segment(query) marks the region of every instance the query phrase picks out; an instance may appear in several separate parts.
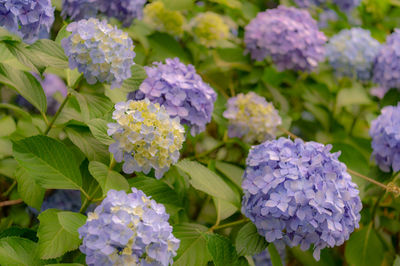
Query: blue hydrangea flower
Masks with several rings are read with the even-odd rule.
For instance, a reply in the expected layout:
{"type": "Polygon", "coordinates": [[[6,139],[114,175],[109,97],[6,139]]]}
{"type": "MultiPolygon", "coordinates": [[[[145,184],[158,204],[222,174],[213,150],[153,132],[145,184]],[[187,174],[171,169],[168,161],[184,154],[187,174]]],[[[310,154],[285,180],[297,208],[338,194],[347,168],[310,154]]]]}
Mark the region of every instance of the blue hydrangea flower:
{"type": "Polygon", "coordinates": [[[241,93],[235,97],[230,98],[227,103],[227,109],[222,115],[229,120],[229,124],[228,133],[229,137],[234,137],[243,138],[245,141],[250,143],[259,142],[275,138],[277,127],[282,124],[281,118],[271,102],[269,103],[262,97],[253,92],[250,92],[245,95],[241,93]]]}
{"type": "MultiPolygon", "coordinates": [[[[273,266],[271,259],[271,256],[268,249],[266,249],[259,254],[253,255],[253,259],[255,266],[273,266]]],[[[275,244],[277,250],[279,254],[283,265],[288,265],[285,263],[286,255],[286,247],[283,242],[278,244],[275,244]]]]}
{"type": "Polygon", "coordinates": [[[62,11],[61,15],[65,18],[70,17],[72,21],[73,20],[76,20],[87,19],[91,17],[95,17],[98,11],[97,0],[63,0],[62,5],[62,11]]]}
{"type": "Polygon", "coordinates": [[[123,23],[124,27],[128,27],[134,19],[142,19],[142,11],[144,6],[147,1],[145,0],[98,0],[97,4],[100,11],[107,16],[111,17],[115,17],[123,23]]]}
{"type": "Polygon", "coordinates": [[[256,226],[259,233],[265,237],[268,242],[284,242],[290,246],[295,246],[299,245],[304,251],[314,244],[314,257],[319,260],[320,250],[326,247],[332,247],[343,244],[358,225],[360,218],[360,211],[362,207],[357,186],[352,182],[351,177],[346,171],[346,166],[338,160],[340,153],[330,153],[331,145],[325,145],[314,142],[304,142],[298,138],[294,141],[284,138],[265,142],[252,148],[247,159],[247,166],[242,185],[244,192],[242,211],[256,226]]]}
{"type": "Polygon", "coordinates": [[[324,60],[326,36],[318,30],[317,23],[306,10],[297,9],[293,7],[280,6],[277,8],[258,13],[257,17],[250,22],[245,28],[245,40],[247,52],[250,52],[252,58],[259,61],[263,60],[268,57],[270,57],[279,70],[290,69],[304,71],[310,71],[317,67],[319,62],[324,60]]]}
{"type": "Polygon", "coordinates": [[[77,230],[83,242],[79,249],[86,255],[86,262],[89,266],[100,265],[104,266],[121,265],[161,265],[165,266],[173,263],[173,259],[179,246],[180,241],[172,235],[172,226],[168,223],[169,216],[165,211],[165,207],[146,196],[142,191],[132,188],[132,193],[128,194],[123,191],[110,190],[104,200],[93,212],[88,214],[88,218],[86,224],[77,230]]]}
{"type": "Polygon", "coordinates": [[[338,6],[340,10],[344,12],[348,12],[350,11],[359,5],[360,5],[361,1],[362,0],[334,0],[330,1],[326,0],[294,0],[294,1],[299,7],[306,8],[314,6],[326,6],[326,4],[332,2],[338,6]]]}
{"type": "Polygon", "coordinates": [[[41,212],[45,211],[45,210],[53,208],[62,210],[75,212],[79,212],[81,207],[81,195],[79,190],[56,190],[55,192],[51,194],[47,197],[44,200],[41,207],[41,212]]]}
{"type": "Polygon", "coordinates": [[[367,81],[371,79],[373,65],[375,58],[378,53],[380,45],[378,41],[371,37],[370,31],[360,28],[353,28],[349,30],[346,29],[341,31],[330,39],[326,47],[326,54],[330,64],[334,69],[338,76],[344,76],[355,77],[363,81],[367,81]]]}
{"type": "Polygon", "coordinates": [[[168,113],[172,117],[179,117],[182,123],[191,127],[191,134],[195,135],[205,130],[206,124],[210,122],[214,106],[217,96],[214,90],[207,84],[203,81],[201,77],[197,74],[193,65],[186,65],[180,62],[178,58],[166,59],[165,64],[160,63],[155,63],[155,67],[145,67],[148,77],[141,85],[139,90],[129,94],[127,98],[139,100],[146,98],[153,102],[164,106],[168,113]]]}
{"type": "Polygon", "coordinates": [[[400,89],[400,75],[398,74],[400,70],[400,49],[399,51],[400,43],[400,29],[396,29],[387,39],[386,44],[382,45],[376,57],[373,72],[373,78],[374,82],[379,84],[382,87],[388,90],[392,88],[400,89]]]}
{"type": "Polygon", "coordinates": [[[86,79],[89,84],[95,84],[97,81],[111,83],[111,88],[120,87],[124,80],[131,77],[131,67],[134,63],[133,60],[135,56],[133,43],[127,34],[108,24],[105,20],[100,22],[99,20],[92,18],[88,20],[81,20],[68,25],[67,30],[73,33],[70,36],[62,40],[62,46],[66,54],[69,58],[69,65],[71,69],[78,68],[79,72],[83,73],[86,79]]]}
{"type": "Polygon", "coordinates": [[[26,43],[32,43],[39,39],[39,34],[44,31],[49,33],[54,20],[54,9],[51,4],[51,0],[0,0],[0,26],[4,27],[10,31],[20,36],[26,43]]]}
{"type": "MultiPolygon", "coordinates": [[[[61,96],[66,97],[67,95],[67,88],[64,82],[56,75],[49,73],[44,74],[44,80],[36,73],[32,73],[37,79],[40,82],[46,96],[47,102],[47,114],[54,115],[58,109],[61,104],[56,100],[55,96],[58,92],[61,96]]],[[[31,111],[36,110],[26,99],[19,95],[16,102],[20,105],[25,107],[31,111]]]]}
{"type": "Polygon", "coordinates": [[[400,171],[400,103],[396,106],[388,106],[384,107],[381,111],[381,115],[376,119],[371,122],[371,127],[369,133],[372,138],[372,145],[373,151],[372,156],[375,160],[382,171],[389,172],[392,167],[394,172],[400,171]]]}
{"type": "Polygon", "coordinates": [[[148,173],[153,167],[155,170],[155,175],[159,180],[171,165],[177,162],[179,158],[184,139],[184,128],[180,123],[179,118],[170,118],[164,107],[159,105],[158,103],[154,104],[147,99],[140,101],[132,101],[116,103],[113,118],[117,122],[109,124],[107,133],[114,138],[115,142],[109,146],[109,151],[114,154],[115,159],[118,163],[124,161],[123,167],[123,171],[128,174],[135,172],[133,171],[148,173]]]}

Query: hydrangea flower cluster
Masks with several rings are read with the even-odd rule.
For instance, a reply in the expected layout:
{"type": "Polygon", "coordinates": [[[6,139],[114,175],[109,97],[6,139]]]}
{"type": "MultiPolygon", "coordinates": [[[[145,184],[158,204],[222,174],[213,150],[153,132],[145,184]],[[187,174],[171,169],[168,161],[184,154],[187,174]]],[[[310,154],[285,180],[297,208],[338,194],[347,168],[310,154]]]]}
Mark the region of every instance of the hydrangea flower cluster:
{"type": "Polygon", "coordinates": [[[76,20],[87,19],[91,17],[95,17],[98,11],[97,6],[97,1],[99,0],[63,0],[62,5],[62,12],[61,14],[64,18],[69,17],[73,20],[76,20]]]}
{"type": "Polygon", "coordinates": [[[51,4],[51,0],[0,0],[0,25],[12,32],[20,36],[26,43],[32,43],[39,39],[39,35],[44,32],[49,33],[54,20],[54,9],[51,4]]]}
{"type": "MultiPolygon", "coordinates": [[[[54,97],[56,93],[60,93],[63,97],[67,97],[67,88],[64,82],[56,75],[49,73],[44,74],[44,80],[36,73],[32,73],[37,79],[40,82],[46,96],[47,102],[47,114],[54,115],[59,108],[60,104],[54,97]]],[[[26,99],[21,96],[18,96],[17,101],[18,104],[25,107],[29,110],[33,111],[35,109],[26,99]]]]}
{"type": "Polygon", "coordinates": [[[337,13],[333,10],[331,9],[327,9],[325,10],[319,14],[318,24],[318,28],[323,29],[328,27],[330,23],[338,21],[339,18],[337,13]]]}
{"type": "Polygon", "coordinates": [[[78,20],[91,18],[96,16],[100,12],[105,15],[109,17],[114,17],[122,22],[123,26],[127,27],[131,25],[132,21],[137,18],[141,19],[142,15],[142,11],[146,0],[79,0],[63,0],[62,14],[64,18],[69,17],[73,20],[78,20]]]}
{"type": "Polygon", "coordinates": [[[230,27],[224,20],[222,16],[213,12],[207,11],[209,12],[200,13],[192,20],[190,24],[192,29],[192,33],[199,43],[205,46],[210,48],[218,46],[221,41],[228,40],[231,36],[231,31],[230,27]]]}
{"type": "Polygon", "coordinates": [[[79,190],[56,190],[56,191],[46,198],[45,199],[42,204],[41,208],[41,212],[42,212],[48,209],[54,208],[64,210],[66,211],[79,212],[81,207],[81,195],[79,190]]]}
{"type": "Polygon", "coordinates": [[[376,119],[371,122],[371,127],[369,133],[372,138],[372,145],[373,151],[372,156],[375,160],[382,171],[389,172],[392,168],[394,172],[400,171],[400,103],[396,106],[388,106],[384,107],[381,111],[381,115],[376,119]]]}
{"type": "Polygon", "coordinates": [[[112,266],[113,265],[161,265],[166,266],[173,263],[173,258],[181,242],[172,235],[172,227],[168,222],[169,216],[165,211],[165,207],[146,196],[142,191],[132,187],[132,193],[127,194],[123,191],[110,190],[101,204],[92,212],[88,214],[87,223],[77,230],[83,242],[79,249],[86,255],[86,262],[89,266],[96,265],[112,266]]]}
{"type": "Polygon", "coordinates": [[[290,246],[295,246],[299,245],[304,251],[314,244],[314,257],[319,260],[320,250],[328,246],[330,247],[343,244],[353,230],[358,227],[362,205],[356,185],[352,182],[351,177],[346,171],[346,166],[338,160],[340,153],[330,153],[331,145],[325,145],[314,142],[304,142],[298,138],[294,141],[284,138],[266,142],[252,148],[247,159],[247,165],[242,186],[245,193],[242,204],[242,211],[256,226],[259,233],[265,237],[268,242],[284,242],[290,246]]]}
{"type": "Polygon", "coordinates": [[[167,9],[162,1],[157,1],[146,5],[143,11],[144,15],[143,21],[158,31],[168,33],[174,36],[181,36],[183,33],[183,26],[185,22],[185,19],[181,12],[167,9]]]}
{"type": "MultiPolygon", "coordinates": [[[[266,249],[259,254],[253,255],[253,259],[255,266],[273,266],[271,258],[271,256],[268,249],[266,249]]],[[[279,245],[275,244],[277,250],[279,254],[283,265],[286,265],[285,261],[286,255],[286,247],[283,242],[278,244],[279,245]]]]}
{"type": "Polygon", "coordinates": [[[360,28],[353,28],[349,30],[347,29],[341,31],[330,39],[326,49],[326,54],[330,64],[334,69],[338,76],[344,76],[355,77],[363,81],[367,81],[371,79],[373,64],[377,54],[378,54],[380,45],[378,41],[371,37],[370,31],[360,28]]]}
{"type": "Polygon", "coordinates": [[[228,133],[229,137],[234,137],[243,138],[245,141],[250,143],[259,142],[275,138],[277,128],[282,122],[281,118],[271,102],[269,103],[262,97],[253,92],[250,92],[245,95],[241,93],[235,97],[229,99],[227,103],[227,109],[222,115],[229,120],[229,124],[228,133]]]}
{"type": "Polygon", "coordinates": [[[319,62],[324,60],[325,54],[325,46],[326,38],[324,34],[318,30],[317,23],[306,10],[302,10],[291,7],[280,6],[277,8],[258,13],[257,17],[250,22],[245,28],[245,40],[247,52],[250,52],[252,58],[259,61],[263,60],[269,56],[280,71],[287,69],[306,71],[310,71],[317,67],[319,62]]]}
{"type": "Polygon", "coordinates": [[[322,6],[328,3],[328,2],[332,2],[338,6],[340,10],[344,12],[348,12],[350,11],[359,5],[360,5],[361,1],[362,0],[334,0],[330,1],[324,0],[294,0],[295,2],[299,7],[306,8],[313,6],[322,6]]]}
{"type": "Polygon", "coordinates": [[[133,43],[127,34],[110,25],[105,21],[100,21],[91,17],[89,20],[81,20],[78,22],[74,22],[68,25],[67,30],[73,33],[70,36],[62,40],[62,46],[66,54],[69,58],[69,65],[71,69],[78,68],[79,72],[83,73],[86,79],[89,84],[95,84],[97,81],[111,83],[111,88],[120,87],[124,80],[131,77],[131,66],[134,64],[133,59],[135,56],[133,43]]]}
{"type": "Polygon", "coordinates": [[[107,0],[98,0],[98,7],[100,11],[104,14],[109,17],[114,17],[122,22],[124,27],[130,26],[132,22],[135,18],[140,19],[142,18],[142,11],[145,4],[148,0],[111,0],[113,1],[107,0]]]}
{"type": "Polygon", "coordinates": [[[388,90],[392,88],[400,89],[400,75],[397,74],[400,70],[400,51],[398,48],[400,45],[400,29],[396,29],[387,39],[386,44],[382,45],[379,51],[375,61],[373,72],[373,81],[378,84],[382,87],[388,90]]]}
{"type": "Polygon", "coordinates": [[[109,151],[113,153],[116,161],[121,163],[124,159],[123,171],[128,174],[135,172],[133,171],[148,173],[153,167],[155,170],[155,175],[159,180],[171,165],[178,161],[184,138],[184,129],[177,118],[171,119],[163,106],[151,103],[148,99],[140,101],[132,101],[116,103],[113,118],[117,123],[109,123],[107,133],[114,138],[115,142],[109,146],[109,151]]]}
{"type": "Polygon", "coordinates": [[[146,98],[154,103],[158,103],[163,106],[171,117],[179,117],[181,122],[191,127],[191,134],[195,135],[205,130],[206,124],[210,122],[214,106],[217,96],[214,90],[207,84],[203,81],[201,77],[197,74],[193,65],[186,65],[180,62],[178,58],[166,59],[165,64],[160,63],[155,63],[155,67],[145,67],[148,77],[143,82],[138,90],[128,95],[129,99],[140,100],[146,98]]]}

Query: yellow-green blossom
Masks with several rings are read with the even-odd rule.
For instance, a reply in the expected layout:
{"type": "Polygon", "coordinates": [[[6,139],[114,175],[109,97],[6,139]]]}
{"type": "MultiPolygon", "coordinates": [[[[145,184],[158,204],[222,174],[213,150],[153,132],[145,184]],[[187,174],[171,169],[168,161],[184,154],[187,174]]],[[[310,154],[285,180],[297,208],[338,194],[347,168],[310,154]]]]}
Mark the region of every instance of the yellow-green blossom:
{"type": "Polygon", "coordinates": [[[165,32],[175,36],[181,36],[183,33],[183,26],[185,22],[184,16],[178,11],[169,10],[165,7],[164,3],[160,1],[156,1],[145,6],[144,11],[143,9],[144,15],[144,21],[153,28],[161,32],[165,32]]]}

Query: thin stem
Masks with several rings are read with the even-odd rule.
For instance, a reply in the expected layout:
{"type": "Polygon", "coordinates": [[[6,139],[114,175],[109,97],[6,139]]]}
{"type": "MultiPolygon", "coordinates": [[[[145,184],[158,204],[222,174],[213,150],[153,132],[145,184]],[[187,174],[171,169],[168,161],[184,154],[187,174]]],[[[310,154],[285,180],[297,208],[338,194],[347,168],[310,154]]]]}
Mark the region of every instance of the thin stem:
{"type": "Polygon", "coordinates": [[[86,198],[82,206],[81,207],[80,211],[78,211],[82,214],[84,214],[86,211],[91,202],[88,198],[86,198]]]}
{"type": "Polygon", "coordinates": [[[6,190],[8,191],[5,191],[2,195],[2,196],[7,197],[11,192],[13,190],[17,183],[17,181],[14,181],[11,186],[6,190]]]}
{"type": "Polygon", "coordinates": [[[0,202],[0,208],[2,207],[16,205],[22,203],[23,201],[22,199],[18,199],[16,200],[12,200],[0,202]]]}
{"type": "Polygon", "coordinates": [[[230,227],[231,227],[244,223],[248,222],[250,220],[247,218],[245,218],[234,222],[228,223],[221,225],[215,225],[210,228],[210,231],[212,231],[225,228],[230,227]]]}
{"type": "Polygon", "coordinates": [[[299,137],[287,130],[281,126],[279,126],[278,129],[282,131],[282,132],[286,134],[292,138],[295,139],[299,138],[299,137]]]}
{"type": "Polygon", "coordinates": [[[46,129],[44,133],[44,135],[48,135],[49,132],[53,126],[56,120],[67,103],[71,95],[69,92],[68,94],[60,106],[53,118],[46,129]]]}
{"type": "Polygon", "coordinates": [[[80,190],[83,195],[89,200],[91,200],[91,197],[85,192],[87,191],[85,191],[82,189],[80,190]]]}
{"type": "Polygon", "coordinates": [[[348,172],[353,175],[357,176],[374,184],[377,185],[386,190],[390,189],[389,188],[388,186],[377,181],[373,179],[359,173],[350,169],[347,169],[348,172]]]}

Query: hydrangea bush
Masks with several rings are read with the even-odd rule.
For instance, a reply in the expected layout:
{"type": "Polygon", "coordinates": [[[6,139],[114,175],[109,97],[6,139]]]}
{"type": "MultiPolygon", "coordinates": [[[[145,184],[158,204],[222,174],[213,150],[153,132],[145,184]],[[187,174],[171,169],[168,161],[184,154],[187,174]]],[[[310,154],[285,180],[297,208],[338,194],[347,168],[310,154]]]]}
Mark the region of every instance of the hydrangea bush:
{"type": "Polygon", "coordinates": [[[400,8],[396,1],[324,0],[265,1],[107,0],[0,0],[0,265],[241,265],[332,265],[367,266],[399,265],[400,156],[398,150],[400,112],[399,31],[396,27],[400,8]]]}

